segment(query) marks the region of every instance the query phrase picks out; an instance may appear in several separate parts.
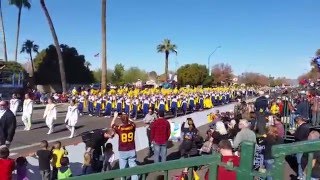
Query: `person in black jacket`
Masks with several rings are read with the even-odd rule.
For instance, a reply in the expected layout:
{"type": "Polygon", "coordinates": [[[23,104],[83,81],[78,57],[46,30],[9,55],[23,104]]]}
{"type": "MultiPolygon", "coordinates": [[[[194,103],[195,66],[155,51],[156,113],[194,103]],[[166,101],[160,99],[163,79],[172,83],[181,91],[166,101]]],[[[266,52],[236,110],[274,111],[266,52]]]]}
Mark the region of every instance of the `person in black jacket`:
{"type": "Polygon", "coordinates": [[[0,101],[0,148],[2,145],[2,147],[6,146],[9,147],[12,141],[15,134],[16,126],[16,118],[12,112],[8,107],[8,102],[4,101],[0,101]]]}

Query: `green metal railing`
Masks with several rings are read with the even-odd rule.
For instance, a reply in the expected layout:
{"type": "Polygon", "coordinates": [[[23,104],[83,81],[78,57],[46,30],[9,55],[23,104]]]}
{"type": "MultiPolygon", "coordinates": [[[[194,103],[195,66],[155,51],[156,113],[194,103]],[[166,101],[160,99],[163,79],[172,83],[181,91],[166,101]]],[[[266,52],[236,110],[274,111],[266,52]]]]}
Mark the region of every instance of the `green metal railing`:
{"type": "Polygon", "coordinates": [[[312,170],[311,163],[313,156],[313,152],[320,151],[320,139],[315,141],[306,141],[294,143],[278,145],[272,147],[272,153],[275,162],[271,171],[260,172],[253,170],[253,165],[255,145],[250,142],[245,142],[241,144],[240,167],[235,167],[230,163],[221,163],[221,157],[217,152],[210,155],[170,161],[162,163],[157,163],[119,170],[115,170],[107,172],[75,177],[68,179],[87,180],[92,180],[115,179],[123,177],[128,177],[132,175],[139,175],[143,180],[147,179],[148,174],[156,172],[163,172],[164,178],[166,180],[171,179],[169,176],[169,171],[189,167],[188,179],[193,179],[192,174],[194,167],[201,166],[208,166],[209,172],[209,180],[216,180],[218,166],[222,166],[231,171],[236,171],[238,180],[252,180],[258,177],[265,178],[268,176],[272,176],[274,180],[286,179],[285,174],[285,156],[301,153],[308,153],[308,164],[306,168],[307,176],[307,180],[310,179],[311,171],[312,170]]]}

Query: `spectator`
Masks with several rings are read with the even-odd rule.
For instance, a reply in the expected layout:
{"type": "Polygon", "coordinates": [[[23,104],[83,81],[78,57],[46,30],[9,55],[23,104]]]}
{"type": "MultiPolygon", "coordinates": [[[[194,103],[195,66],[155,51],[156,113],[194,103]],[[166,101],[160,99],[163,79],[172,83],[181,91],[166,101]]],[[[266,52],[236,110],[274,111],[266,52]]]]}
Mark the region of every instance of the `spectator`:
{"type": "Polygon", "coordinates": [[[146,129],[147,133],[148,140],[148,144],[149,148],[148,157],[151,157],[152,156],[154,152],[153,151],[152,145],[151,134],[151,127],[152,121],[153,123],[156,118],[157,120],[157,116],[151,108],[150,107],[149,112],[145,117],[144,119],[143,119],[146,124],[149,124],[146,129]]]}
{"type": "Polygon", "coordinates": [[[198,134],[198,130],[195,125],[192,119],[191,118],[187,118],[188,126],[190,127],[186,128],[185,127],[185,122],[182,123],[181,127],[181,131],[183,134],[183,140],[181,144],[180,145],[179,149],[182,157],[190,157],[198,155],[198,149],[195,142],[197,139],[198,134]]]}
{"type": "Polygon", "coordinates": [[[25,157],[18,157],[16,160],[16,164],[17,176],[17,180],[29,180],[27,173],[28,172],[27,167],[28,162],[27,161],[25,157]]]}
{"type": "MultiPolygon", "coordinates": [[[[269,126],[268,129],[266,137],[263,140],[262,146],[263,145],[265,146],[264,153],[264,163],[266,170],[270,171],[272,168],[273,162],[274,164],[274,159],[272,158],[271,151],[272,146],[275,145],[283,143],[283,139],[278,134],[278,128],[275,126],[269,126]]],[[[267,180],[272,180],[272,177],[268,175],[267,180]]]]}
{"type": "Polygon", "coordinates": [[[285,131],[283,123],[282,124],[280,114],[275,115],[273,116],[274,122],[275,127],[277,128],[278,136],[282,138],[283,139],[284,139],[285,133],[285,131]]]}
{"type": "Polygon", "coordinates": [[[103,171],[109,171],[113,169],[114,167],[115,155],[113,149],[113,147],[111,143],[107,143],[106,146],[104,154],[103,167],[103,171]]]}
{"type": "Polygon", "coordinates": [[[311,107],[309,102],[303,97],[299,104],[296,106],[296,110],[297,109],[295,113],[299,115],[304,118],[304,119],[309,120],[310,116],[310,109],[311,107]]]}
{"type": "Polygon", "coordinates": [[[8,103],[5,101],[0,101],[0,146],[4,147],[5,146],[9,147],[13,138],[15,134],[16,126],[16,118],[12,112],[8,109],[8,103]]]}
{"type": "MultiPolygon", "coordinates": [[[[309,134],[311,126],[310,124],[306,123],[305,119],[303,117],[299,116],[295,118],[295,120],[298,127],[294,134],[295,139],[298,143],[298,141],[303,141],[308,139],[309,134]]],[[[296,157],[298,165],[298,179],[303,179],[304,177],[303,170],[301,165],[301,161],[302,159],[303,153],[300,153],[296,154],[296,157]]]]}
{"type": "Polygon", "coordinates": [[[153,142],[154,150],[154,162],[159,162],[159,157],[161,157],[161,158],[160,162],[164,162],[166,161],[167,151],[167,145],[171,132],[170,128],[170,124],[164,117],[164,111],[160,111],[159,114],[159,118],[152,123],[151,128],[151,141],[153,142]]]}
{"type": "MultiPolygon", "coordinates": [[[[111,126],[114,130],[117,135],[118,133],[119,139],[119,163],[120,169],[125,169],[128,163],[129,167],[133,167],[137,166],[136,161],[135,138],[135,134],[136,126],[134,122],[130,120],[129,119],[128,115],[125,114],[121,116],[121,121],[122,123],[118,125],[114,123],[119,113],[115,112],[114,117],[111,123],[111,126]]],[[[137,175],[133,175],[132,177],[131,175],[131,180],[138,180],[138,176],[137,175]]]]}
{"type": "MultiPolygon", "coordinates": [[[[316,180],[320,179],[320,152],[318,151],[316,152],[314,152],[312,163],[311,180],[316,180]]],[[[309,133],[308,140],[319,140],[320,136],[319,132],[317,131],[312,131],[309,133]]],[[[308,155],[306,152],[303,156],[303,167],[306,167],[306,166],[308,162],[308,155]]],[[[304,171],[308,170],[305,168],[304,171]]],[[[306,172],[305,173],[306,175],[306,172]]]]}
{"type": "Polygon", "coordinates": [[[46,140],[42,140],[44,141],[41,141],[40,146],[41,149],[36,152],[36,153],[37,158],[38,156],[39,166],[40,173],[42,180],[50,180],[51,174],[50,162],[52,158],[52,153],[49,149],[48,151],[48,142],[46,140]]]}
{"type": "MultiPolygon", "coordinates": [[[[222,156],[222,160],[220,160],[224,163],[227,163],[232,162],[233,164],[233,166],[238,167],[240,164],[240,157],[237,156],[233,154],[231,142],[227,140],[221,140],[219,144],[219,149],[220,153],[222,156]]],[[[237,179],[236,175],[237,176],[235,171],[230,171],[226,169],[223,167],[220,166],[218,167],[217,180],[235,180],[237,179]]],[[[205,180],[209,180],[208,174],[209,176],[209,171],[207,171],[205,175],[205,180]]]]}
{"type": "Polygon", "coordinates": [[[192,139],[198,134],[198,130],[195,125],[192,119],[191,118],[187,118],[188,127],[186,129],[185,124],[185,122],[182,123],[181,127],[181,131],[184,135],[184,140],[185,138],[189,139],[192,138],[192,139]]]}
{"type": "Polygon", "coordinates": [[[240,132],[237,134],[234,140],[233,146],[234,148],[238,148],[240,144],[244,141],[250,141],[254,143],[256,143],[256,135],[250,128],[249,130],[250,125],[247,120],[243,119],[241,121],[240,119],[239,126],[240,132]]]}
{"type": "Polygon", "coordinates": [[[237,125],[235,120],[231,120],[229,124],[228,122],[228,138],[230,139],[234,139],[238,132],[240,131],[238,125],[237,125]]]}
{"type": "Polygon", "coordinates": [[[69,166],[69,158],[67,157],[62,157],[61,160],[61,166],[58,171],[58,180],[66,179],[73,176],[72,173],[72,172],[69,166]]]}
{"type": "Polygon", "coordinates": [[[63,148],[60,141],[58,141],[54,143],[54,146],[52,152],[52,165],[53,169],[52,170],[52,174],[51,179],[54,180],[58,178],[58,170],[61,166],[61,160],[64,156],[68,154],[64,146],[63,148]]]}
{"type": "Polygon", "coordinates": [[[8,148],[7,147],[4,147],[0,148],[0,176],[1,180],[12,180],[12,172],[14,171],[15,167],[15,163],[13,159],[8,158],[10,153],[8,148]]]}
{"type": "MultiPolygon", "coordinates": [[[[112,129],[102,130],[104,129],[97,129],[83,135],[84,136],[88,136],[88,140],[84,140],[87,142],[85,142],[88,149],[87,148],[87,152],[91,152],[92,158],[91,166],[93,171],[96,172],[101,172],[103,165],[102,159],[103,151],[105,144],[110,138],[113,138],[114,134],[114,130],[112,129]]],[[[87,138],[87,137],[83,137],[83,138],[87,138]]]]}
{"type": "Polygon", "coordinates": [[[84,157],[84,161],[82,167],[82,175],[85,175],[90,174],[94,172],[92,166],[92,156],[91,152],[85,152],[84,157]]]}
{"type": "Polygon", "coordinates": [[[265,112],[268,106],[268,101],[266,97],[265,98],[264,93],[263,91],[259,91],[259,93],[260,97],[257,98],[254,105],[255,107],[255,111],[258,112],[265,112]]]}
{"type": "Polygon", "coordinates": [[[227,131],[223,122],[221,121],[217,121],[215,125],[215,129],[212,134],[213,142],[213,144],[219,144],[220,141],[224,139],[228,139],[227,131]]]}
{"type": "Polygon", "coordinates": [[[151,108],[150,107],[149,111],[148,115],[147,113],[143,120],[145,122],[143,123],[150,124],[156,119],[157,119],[157,116],[151,108]]]}

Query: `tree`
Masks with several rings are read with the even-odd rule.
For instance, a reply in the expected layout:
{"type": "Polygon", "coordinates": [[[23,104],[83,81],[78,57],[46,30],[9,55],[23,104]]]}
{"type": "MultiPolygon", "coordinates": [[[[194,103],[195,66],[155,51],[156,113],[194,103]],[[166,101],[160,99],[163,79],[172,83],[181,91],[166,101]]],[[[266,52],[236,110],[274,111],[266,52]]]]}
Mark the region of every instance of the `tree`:
{"type": "MultiPolygon", "coordinates": [[[[79,54],[75,48],[67,45],[62,44],[61,47],[62,55],[64,60],[63,64],[65,68],[66,80],[69,83],[76,84],[93,83],[94,79],[93,75],[89,68],[86,67],[86,61],[84,56],[79,54]]],[[[56,49],[54,45],[50,45],[49,47],[39,53],[34,60],[35,68],[36,66],[35,78],[37,83],[42,84],[55,84],[60,82],[59,69],[59,60],[58,55],[56,49]]]]}
{"type": "Polygon", "coordinates": [[[169,58],[169,54],[173,52],[177,54],[177,46],[175,44],[171,44],[171,41],[168,39],[164,39],[162,43],[157,46],[157,52],[160,53],[165,53],[165,75],[167,79],[168,77],[168,70],[169,58]]]}
{"type": "Polygon", "coordinates": [[[227,83],[231,83],[232,79],[233,79],[232,68],[229,64],[219,63],[221,64],[218,64],[214,65],[211,71],[211,73],[213,77],[213,82],[214,84],[227,83]]]}
{"type": "Polygon", "coordinates": [[[317,55],[315,56],[320,56],[320,49],[318,49],[315,54],[317,55]]]}
{"type": "Polygon", "coordinates": [[[91,63],[88,61],[87,62],[86,60],[85,65],[88,69],[90,69],[91,63]]]}
{"type": "Polygon", "coordinates": [[[106,85],[107,77],[106,78],[107,72],[107,55],[106,32],[106,8],[107,0],[102,0],[102,13],[101,17],[102,33],[102,48],[101,71],[102,75],[101,76],[101,89],[106,89],[106,85]]]}
{"type": "Polygon", "coordinates": [[[31,8],[31,4],[30,4],[29,0],[9,0],[9,4],[12,5],[16,6],[18,9],[18,16],[17,25],[16,40],[15,57],[15,59],[13,60],[17,61],[18,50],[19,42],[20,26],[20,22],[21,18],[22,8],[26,8],[29,9],[31,8]]]}
{"type": "Polygon", "coordinates": [[[111,78],[112,83],[118,86],[121,85],[125,84],[124,83],[123,77],[124,75],[124,66],[120,63],[121,64],[116,64],[112,75],[111,78]]]}
{"type": "Polygon", "coordinates": [[[158,76],[156,72],[154,71],[152,71],[148,73],[149,78],[155,80],[157,80],[158,76]]]}
{"type": "Polygon", "coordinates": [[[202,85],[208,76],[208,71],[205,65],[200,65],[196,63],[192,64],[187,64],[181,67],[177,70],[178,81],[179,85],[183,86],[188,85],[196,86],[198,85],[202,85]]]}
{"type": "Polygon", "coordinates": [[[3,47],[4,55],[4,61],[8,62],[6,61],[8,61],[7,52],[6,39],[4,26],[3,19],[2,8],[2,4],[1,0],[0,1],[0,21],[2,22],[0,22],[2,34],[3,47]]]}
{"type": "MultiPolygon", "coordinates": [[[[94,78],[94,82],[99,83],[101,83],[101,77],[102,73],[100,72],[102,72],[101,68],[94,70],[93,73],[94,78]]],[[[113,70],[111,69],[107,69],[107,83],[111,83],[111,79],[113,72],[113,70]]]]}
{"type": "Polygon", "coordinates": [[[148,80],[148,73],[147,75],[146,71],[142,70],[137,67],[131,67],[125,71],[124,72],[123,79],[125,84],[126,83],[131,83],[135,82],[139,79],[144,82],[148,80]]]}
{"type": "Polygon", "coordinates": [[[38,53],[39,46],[35,44],[34,45],[34,41],[28,40],[26,40],[23,44],[22,48],[20,52],[21,53],[26,53],[30,56],[30,60],[32,69],[32,73],[31,77],[35,76],[34,75],[35,70],[34,69],[34,65],[33,61],[32,52],[38,53]]]}
{"type": "Polygon", "coordinates": [[[56,34],[54,26],[48,11],[46,6],[45,4],[45,0],[40,0],[40,3],[46,17],[49,25],[50,30],[52,34],[55,46],[55,48],[57,52],[59,63],[59,68],[60,76],[62,87],[62,91],[66,93],[67,91],[67,83],[66,76],[65,72],[64,63],[60,46],[57,35],[56,34]]]}
{"type": "Polygon", "coordinates": [[[269,85],[269,81],[270,82],[268,77],[264,75],[258,73],[250,72],[242,73],[242,74],[243,75],[239,76],[239,80],[238,80],[240,84],[245,84],[249,86],[265,86],[269,85]]]}

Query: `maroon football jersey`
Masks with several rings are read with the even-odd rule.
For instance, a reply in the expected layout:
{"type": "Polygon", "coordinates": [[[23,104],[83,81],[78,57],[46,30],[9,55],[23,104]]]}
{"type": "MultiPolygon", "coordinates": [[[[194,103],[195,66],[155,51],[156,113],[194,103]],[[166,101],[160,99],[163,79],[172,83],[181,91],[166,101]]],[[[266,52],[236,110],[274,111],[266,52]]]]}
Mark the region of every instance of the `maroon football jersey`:
{"type": "Polygon", "coordinates": [[[118,135],[119,137],[119,151],[127,151],[134,150],[135,148],[135,130],[136,128],[135,124],[131,123],[124,125],[113,125],[112,127],[118,135]]]}

